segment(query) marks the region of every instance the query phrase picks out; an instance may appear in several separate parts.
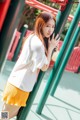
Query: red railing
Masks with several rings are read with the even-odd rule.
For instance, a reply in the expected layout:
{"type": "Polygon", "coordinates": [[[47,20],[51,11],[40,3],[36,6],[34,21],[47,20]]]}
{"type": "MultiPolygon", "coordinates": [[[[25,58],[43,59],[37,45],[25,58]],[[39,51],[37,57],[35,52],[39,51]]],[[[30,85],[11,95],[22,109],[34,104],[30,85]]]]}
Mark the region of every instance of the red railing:
{"type": "MultiPolygon", "coordinates": [[[[29,5],[30,6],[34,7],[41,10],[51,12],[56,16],[58,12],[58,10],[54,8],[51,7],[39,2],[36,0],[25,0],[25,3],[29,5]]],[[[68,20],[71,22],[74,17],[75,16],[69,15],[68,20]]],[[[80,27],[80,23],[79,21],[79,25],[80,27]]]]}
{"type": "Polygon", "coordinates": [[[60,4],[61,6],[65,6],[68,2],[68,0],[49,0],[52,2],[60,4]]]}
{"type": "MultiPolygon", "coordinates": [[[[72,54],[71,54],[67,64],[65,68],[65,70],[72,72],[77,72],[79,67],[80,67],[80,47],[75,47],[72,52],[72,54]]],[[[53,66],[55,62],[56,61],[51,61],[50,63],[50,67],[54,67],[53,66]]],[[[59,51],[62,45],[62,41],[59,45],[59,51]]]]}
{"type": "Polygon", "coordinates": [[[75,47],[73,50],[71,55],[69,59],[65,69],[69,71],[76,72],[77,72],[78,69],[80,65],[80,47],[75,47]]]}
{"type": "Polygon", "coordinates": [[[16,49],[20,38],[20,34],[22,34],[20,32],[16,31],[16,35],[15,36],[12,44],[9,52],[8,57],[7,59],[9,60],[13,60],[12,59],[14,55],[14,53],[16,49]]]}

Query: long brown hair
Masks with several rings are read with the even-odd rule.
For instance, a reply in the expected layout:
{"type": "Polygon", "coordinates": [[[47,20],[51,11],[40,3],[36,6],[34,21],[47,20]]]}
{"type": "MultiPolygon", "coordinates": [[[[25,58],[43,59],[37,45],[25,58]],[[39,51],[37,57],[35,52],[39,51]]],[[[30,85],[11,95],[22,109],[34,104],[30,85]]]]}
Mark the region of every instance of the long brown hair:
{"type": "MultiPolygon", "coordinates": [[[[56,18],[55,17],[52,13],[46,12],[42,12],[37,16],[34,27],[34,31],[43,43],[46,48],[44,49],[48,49],[46,45],[48,44],[44,42],[46,42],[46,40],[43,39],[43,34],[42,29],[45,24],[51,19],[53,19],[56,23],[56,18]]],[[[47,41],[47,42],[48,42],[49,41],[47,41]]]]}

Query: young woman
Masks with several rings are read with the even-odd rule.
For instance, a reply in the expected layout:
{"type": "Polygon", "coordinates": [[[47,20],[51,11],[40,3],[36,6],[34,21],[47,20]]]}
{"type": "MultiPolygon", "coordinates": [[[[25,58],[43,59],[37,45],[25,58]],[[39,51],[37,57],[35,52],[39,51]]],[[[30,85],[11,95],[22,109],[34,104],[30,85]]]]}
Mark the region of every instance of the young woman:
{"type": "Polygon", "coordinates": [[[53,34],[51,41],[50,39],[50,35],[51,36],[53,32],[55,27],[55,23],[56,21],[54,16],[53,15],[53,14],[47,12],[43,12],[39,14],[36,19],[34,28],[34,32],[29,36],[25,42],[25,43],[19,58],[14,67],[11,73],[7,83],[5,89],[3,93],[3,99],[4,103],[3,107],[3,111],[9,111],[9,118],[16,116],[21,106],[26,106],[26,102],[29,96],[29,94],[33,89],[34,85],[36,81],[40,70],[45,71],[48,69],[51,58],[52,50],[57,46],[59,39],[57,40],[56,41],[57,37],[55,37],[55,39],[53,34]]]}

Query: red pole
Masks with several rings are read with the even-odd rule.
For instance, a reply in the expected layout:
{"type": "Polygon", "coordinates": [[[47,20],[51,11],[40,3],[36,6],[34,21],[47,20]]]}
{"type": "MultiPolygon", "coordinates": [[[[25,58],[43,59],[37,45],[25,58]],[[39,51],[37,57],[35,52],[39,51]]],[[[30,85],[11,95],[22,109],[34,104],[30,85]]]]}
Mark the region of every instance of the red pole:
{"type": "Polygon", "coordinates": [[[0,3],[0,32],[4,21],[9,7],[11,0],[5,0],[5,1],[0,3]]]}

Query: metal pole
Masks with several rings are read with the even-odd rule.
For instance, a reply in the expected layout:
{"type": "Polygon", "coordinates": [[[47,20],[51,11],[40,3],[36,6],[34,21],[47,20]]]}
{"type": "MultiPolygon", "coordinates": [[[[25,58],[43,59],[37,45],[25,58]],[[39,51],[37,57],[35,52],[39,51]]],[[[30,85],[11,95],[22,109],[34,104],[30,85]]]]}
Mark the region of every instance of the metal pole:
{"type": "MultiPolygon", "coordinates": [[[[74,33],[75,28],[76,28],[79,21],[80,14],[79,16],[80,10],[80,6],[79,4],[75,14],[74,18],[70,26],[66,36],[62,47],[59,55],[53,68],[51,72],[47,83],[44,91],[41,99],[37,108],[36,112],[39,114],[41,114],[41,113],[46,101],[49,94],[52,86],[54,82],[58,72],[60,68],[61,64],[63,61],[66,51],[72,36],[74,33]]],[[[55,87],[57,87],[56,85],[55,87]]]]}
{"type": "Polygon", "coordinates": [[[14,35],[15,30],[17,27],[19,23],[22,13],[25,3],[25,1],[23,0],[16,0],[18,1],[14,0],[11,0],[11,3],[9,7],[8,12],[6,17],[2,28],[0,34],[0,69],[2,72],[5,63],[5,59],[6,60],[9,49],[10,44],[12,39],[13,33],[14,35]]]}
{"type": "Polygon", "coordinates": [[[34,87],[32,92],[31,92],[27,102],[26,103],[26,107],[22,107],[18,113],[17,118],[17,120],[26,120],[26,118],[29,112],[34,100],[40,85],[42,81],[42,77],[43,78],[45,72],[42,72],[42,70],[39,74],[37,81],[37,82],[34,87]]]}
{"type": "Polygon", "coordinates": [[[66,9],[63,11],[58,11],[58,14],[56,18],[56,23],[55,36],[58,32],[59,36],[62,32],[63,28],[64,27],[68,17],[73,4],[72,3],[73,0],[69,0],[69,3],[71,3],[66,5],[66,9]]]}
{"type": "MultiPolygon", "coordinates": [[[[25,108],[21,108],[21,109],[18,114],[17,119],[18,120],[25,120],[29,112],[35,97],[40,85],[41,81],[42,80],[37,80],[37,82],[33,90],[30,94],[29,98],[27,102],[27,104],[25,108]]],[[[56,27],[57,28],[58,27],[59,28],[57,32],[59,32],[60,29],[63,23],[62,21],[64,21],[65,18],[65,22],[64,23],[65,23],[69,14],[70,9],[71,11],[72,4],[68,5],[67,4],[67,8],[66,12],[65,10],[63,14],[63,12],[59,12],[58,15],[57,21],[59,18],[60,21],[57,22],[56,27]],[[57,26],[60,25],[59,27],[57,26]],[[61,15],[61,13],[62,13],[62,14],[61,15]],[[61,19],[62,19],[63,20],[61,20],[61,19]]],[[[42,79],[45,73],[41,71],[40,70],[40,75],[39,73],[40,78],[38,79],[42,79]]],[[[63,26],[64,28],[64,25],[63,26]]]]}
{"type": "MultiPolygon", "coordinates": [[[[59,37],[62,32],[68,17],[73,4],[72,5],[73,1],[72,3],[73,0],[69,0],[69,3],[71,3],[66,5],[66,9],[63,11],[58,11],[58,13],[56,19],[56,24],[55,33],[55,37],[58,33],[59,37]]],[[[55,48],[52,53],[53,55],[53,53],[55,50],[55,48]]]]}
{"type": "Polygon", "coordinates": [[[67,51],[64,58],[60,68],[58,72],[55,80],[51,90],[51,95],[54,95],[55,92],[61,78],[66,65],[70,56],[75,44],[79,37],[80,31],[80,27],[77,27],[77,28],[73,37],[67,51]]]}
{"type": "Polygon", "coordinates": [[[16,61],[18,57],[21,47],[22,43],[22,40],[25,35],[26,32],[28,28],[28,25],[26,23],[22,28],[20,32],[21,32],[21,36],[17,46],[18,46],[15,51],[12,61],[16,61]]]}

